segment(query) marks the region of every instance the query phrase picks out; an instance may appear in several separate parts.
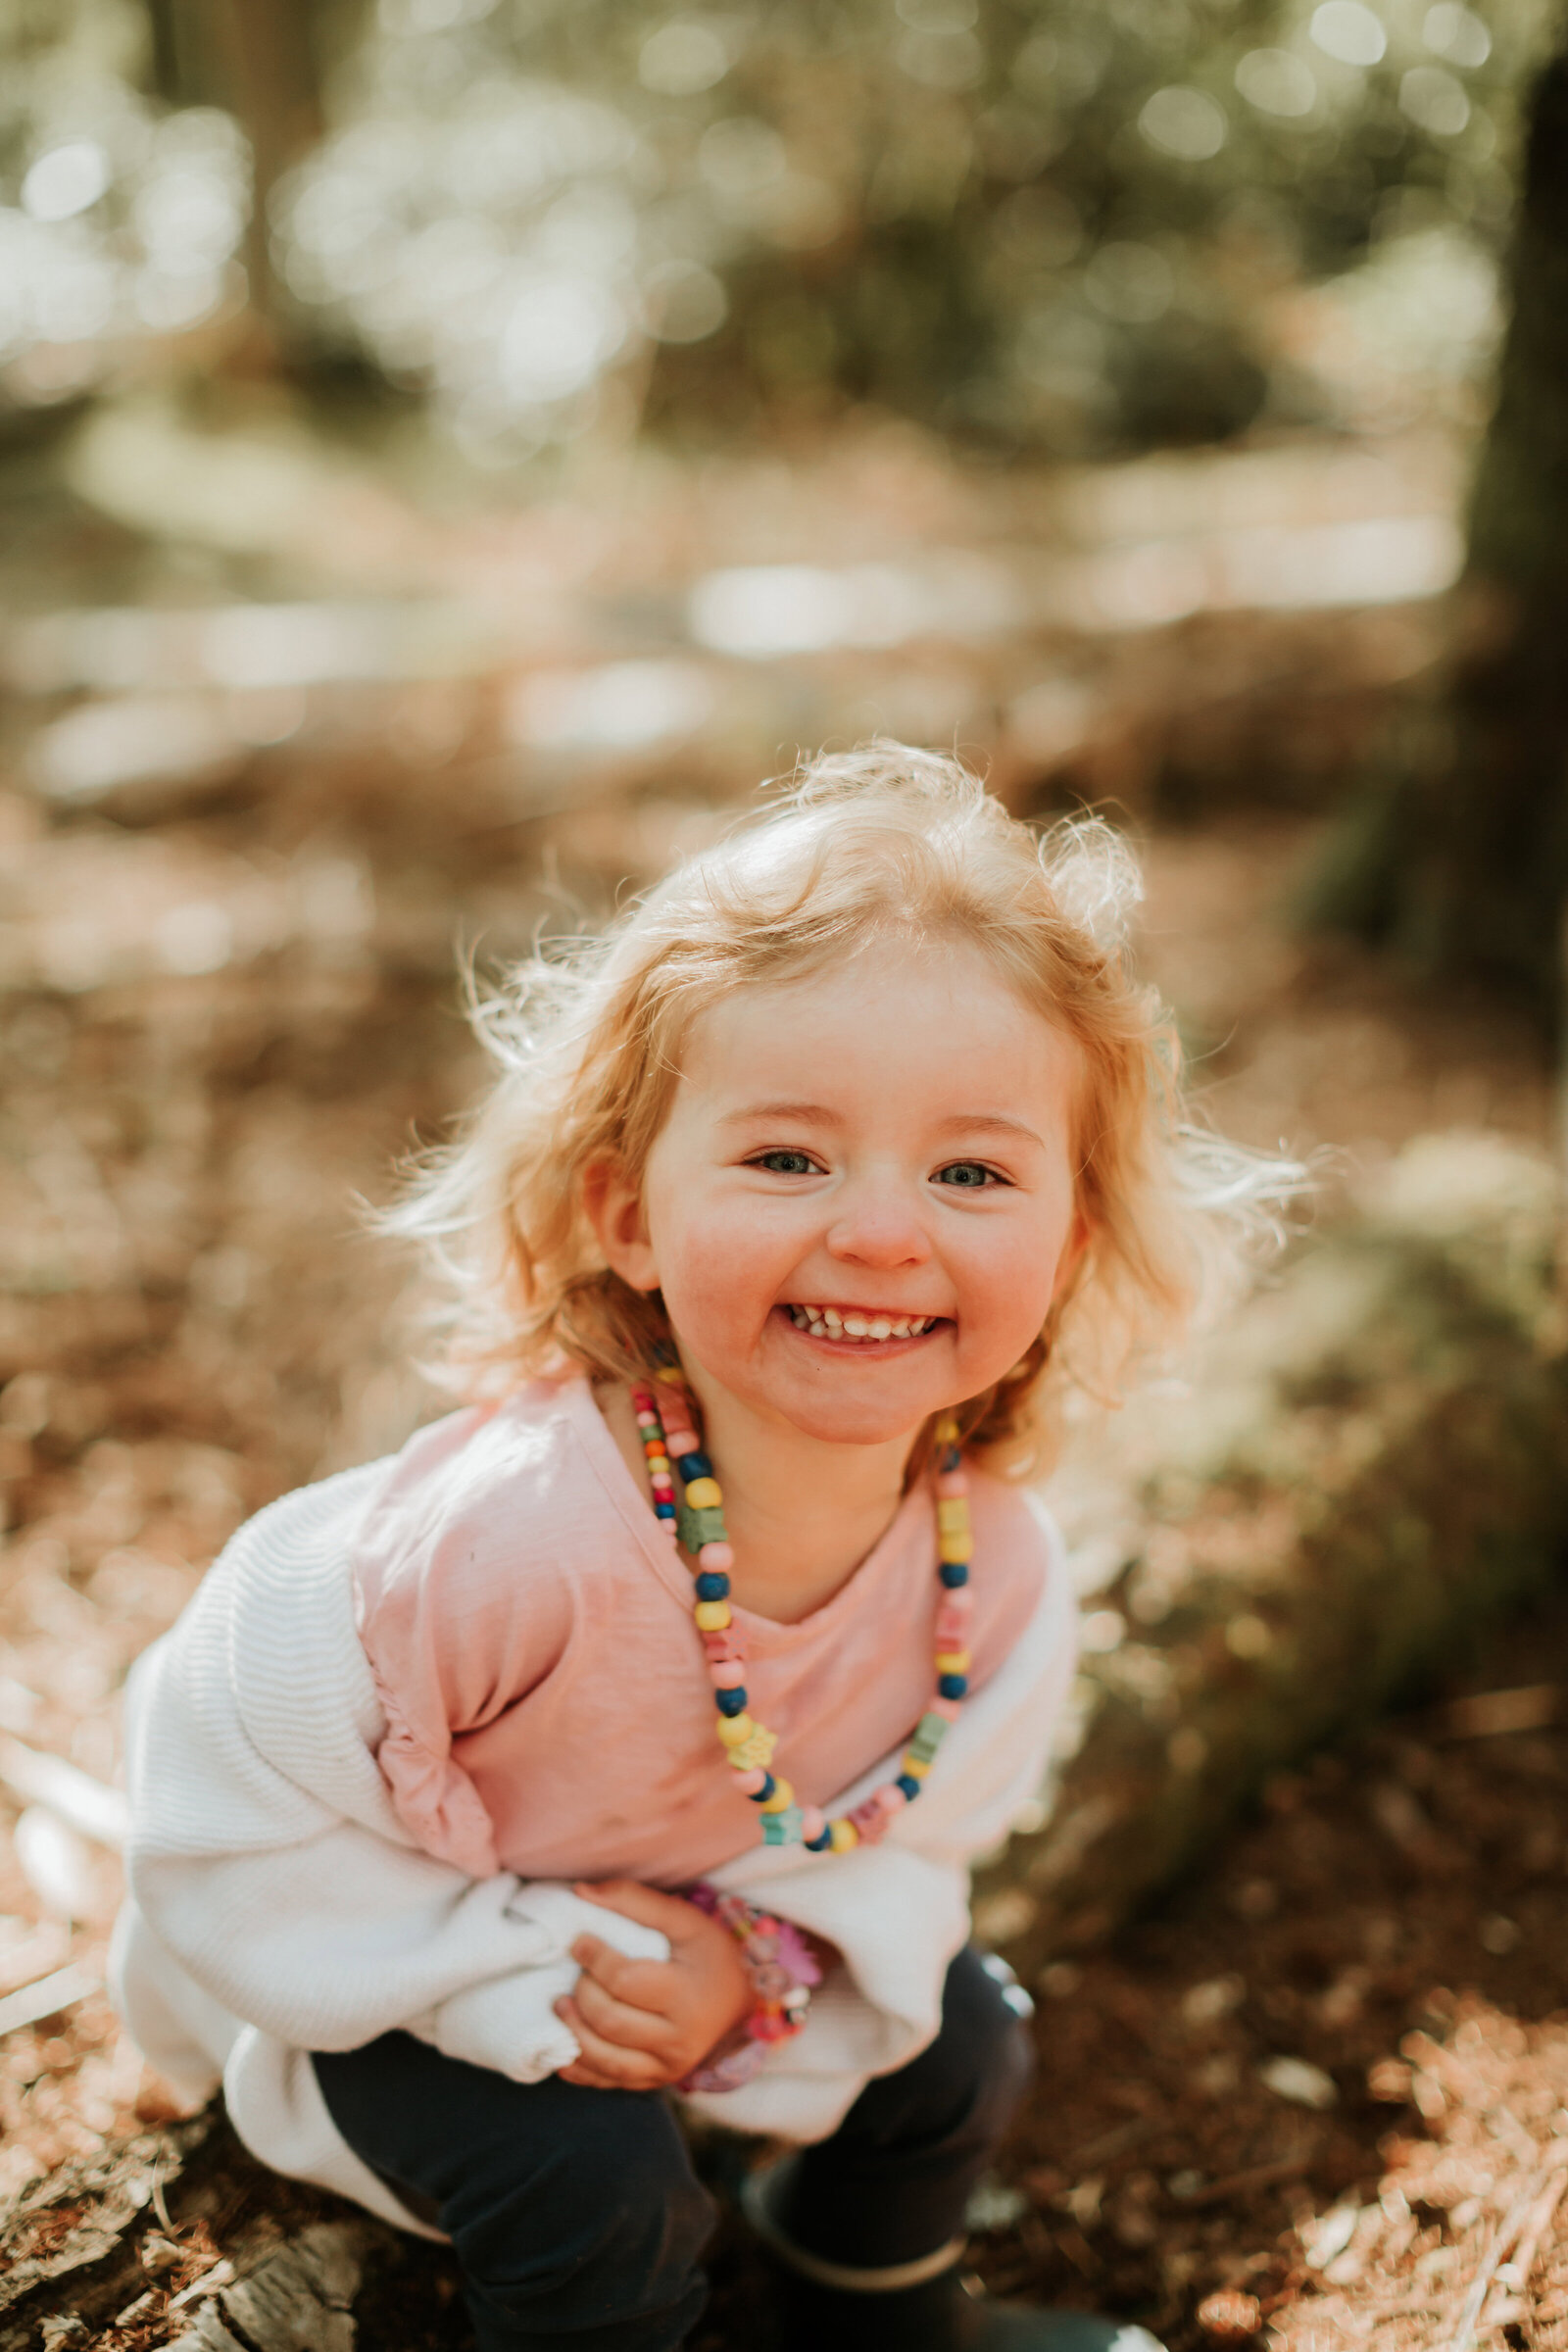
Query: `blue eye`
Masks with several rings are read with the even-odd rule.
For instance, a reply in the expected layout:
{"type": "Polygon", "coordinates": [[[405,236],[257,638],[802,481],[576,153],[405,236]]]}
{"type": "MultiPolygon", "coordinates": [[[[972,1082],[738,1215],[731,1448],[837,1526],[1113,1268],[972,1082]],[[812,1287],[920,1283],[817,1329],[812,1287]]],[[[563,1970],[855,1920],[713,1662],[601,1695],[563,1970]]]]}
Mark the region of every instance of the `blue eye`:
{"type": "Polygon", "coordinates": [[[1001,1181],[993,1170],[977,1162],[960,1161],[950,1164],[936,1172],[936,1181],[957,1189],[988,1189],[1001,1181]]]}
{"type": "Polygon", "coordinates": [[[750,1163],[771,1172],[786,1175],[805,1175],[818,1172],[812,1159],[803,1152],[783,1149],[761,1152],[750,1163]]]}

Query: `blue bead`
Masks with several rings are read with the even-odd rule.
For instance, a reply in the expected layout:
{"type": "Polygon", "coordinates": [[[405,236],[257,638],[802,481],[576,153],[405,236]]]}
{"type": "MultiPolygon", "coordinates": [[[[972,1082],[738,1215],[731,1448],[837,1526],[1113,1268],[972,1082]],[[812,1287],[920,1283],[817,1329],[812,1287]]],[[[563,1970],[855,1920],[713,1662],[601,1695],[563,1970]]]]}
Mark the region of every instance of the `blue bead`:
{"type": "Polygon", "coordinates": [[[763,1803],[774,1793],[776,1787],[775,1777],[768,1773],[765,1780],[765,1785],[753,1795],[752,1801],[760,1805],[763,1803]]]}
{"type": "Polygon", "coordinates": [[[653,1506],[656,1517],[664,1520],[673,1520],[676,1515],[676,1505],[672,1502],[656,1501],[653,1506]]]}
{"type": "Polygon", "coordinates": [[[831,1850],[832,1844],[831,1828],[825,1828],[819,1837],[806,1842],[808,1851],[818,1852],[831,1850]]]}
{"type": "Polygon", "coordinates": [[[939,1470],[948,1473],[959,1471],[962,1467],[962,1451],[956,1446],[943,1451],[939,1461],[939,1470]]]}
{"type": "Polygon", "coordinates": [[[939,1567],[939,1578],[944,1587],[951,1589],[960,1588],[968,1582],[969,1571],[967,1563],[951,1562],[943,1561],[939,1567]]]}
{"type": "Polygon", "coordinates": [[[729,1718],[738,1715],[744,1711],[748,1702],[748,1695],[744,1688],[737,1688],[717,1690],[715,1696],[718,1713],[729,1718]]]}
{"type": "Polygon", "coordinates": [[[690,1484],[694,1479],[713,1476],[710,1460],[703,1451],[697,1450],[678,1457],[676,1464],[684,1483],[690,1484]]]}
{"type": "Polygon", "coordinates": [[[953,1700],[962,1699],[967,1694],[968,1679],[965,1675],[956,1674],[943,1674],[938,1679],[938,1691],[943,1698],[953,1700]]]}
{"type": "Polygon", "coordinates": [[[695,1590],[698,1599],[704,1601],[721,1600],[729,1596],[730,1583],[728,1576],[719,1572],[701,1572],[695,1578],[695,1590]]]}
{"type": "Polygon", "coordinates": [[[904,1794],[906,1800],[912,1802],[921,1794],[922,1781],[910,1775],[905,1774],[899,1776],[894,1784],[904,1794]]]}

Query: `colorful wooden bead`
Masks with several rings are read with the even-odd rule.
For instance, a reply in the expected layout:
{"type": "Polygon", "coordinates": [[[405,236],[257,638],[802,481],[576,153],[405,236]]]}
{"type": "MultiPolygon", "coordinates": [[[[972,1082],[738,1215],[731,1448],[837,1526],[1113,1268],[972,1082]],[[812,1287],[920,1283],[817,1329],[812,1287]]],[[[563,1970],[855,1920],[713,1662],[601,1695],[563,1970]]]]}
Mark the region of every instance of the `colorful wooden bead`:
{"type": "Polygon", "coordinates": [[[701,1631],[717,1631],[728,1627],[733,1622],[728,1600],[716,1599],[697,1602],[694,1610],[695,1622],[701,1631]]]}
{"type": "Polygon", "coordinates": [[[832,1851],[843,1852],[851,1850],[859,1843],[859,1835],[854,1824],[847,1818],[841,1817],[833,1820],[830,1825],[830,1832],[832,1851]]]}
{"type": "Polygon", "coordinates": [[[739,1717],[747,1706],[747,1692],[743,1686],[718,1686],[715,1690],[715,1702],[722,1716],[739,1717]]]}
{"type": "Polygon", "coordinates": [[[939,1578],[943,1587],[949,1590],[961,1589],[968,1581],[969,1572],[967,1563],[945,1558],[939,1565],[939,1578]]]}
{"type": "Polygon", "coordinates": [[[722,1501],[722,1493],[716,1481],[710,1476],[702,1476],[688,1483],[686,1490],[687,1506],[694,1511],[717,1509],[722,1501]]]}
{"type": "Polygon", "coordinates": [[[717,1736],[722,1744],[732,1749],[738,1748],[749,1741],[757,1728],[749,1714],[744,1713],[732,1718],[719,1717],[717,1723],[717,1736]]]}

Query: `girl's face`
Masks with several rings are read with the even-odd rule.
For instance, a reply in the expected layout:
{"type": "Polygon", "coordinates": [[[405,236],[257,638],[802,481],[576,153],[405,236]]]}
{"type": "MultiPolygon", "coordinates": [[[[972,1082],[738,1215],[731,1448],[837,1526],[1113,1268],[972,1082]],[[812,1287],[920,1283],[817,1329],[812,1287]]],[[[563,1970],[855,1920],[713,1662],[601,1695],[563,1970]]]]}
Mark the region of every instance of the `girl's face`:
{"type": "Polygon", "coordinates": [[[1034,1339],[1078,1250],[1071,1134],[1080,1060],[1073,1043],[1025,1005],[968,944],[866,950],[845,965],[806,979],[735,993],[693,1022],[670,1113],[651,1152],[639,1199],[611,1186],[597,1216],[612,1265],[637,1288],[661,1288],[682,1356],[701,1390],[713,1382],[753,1414],[829,1443],[870,1446],[916,1430],[928,1414],[983,1391],[1009,1370],[1034,1339]]]}

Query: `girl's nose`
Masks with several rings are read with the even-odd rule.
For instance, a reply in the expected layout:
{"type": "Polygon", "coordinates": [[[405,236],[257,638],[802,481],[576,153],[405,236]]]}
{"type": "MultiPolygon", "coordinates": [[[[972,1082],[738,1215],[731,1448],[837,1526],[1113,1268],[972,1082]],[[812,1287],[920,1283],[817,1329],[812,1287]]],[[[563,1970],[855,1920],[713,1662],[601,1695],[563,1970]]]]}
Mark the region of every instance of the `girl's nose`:
{"type": "Polygon", "coordinates": [[[842,1262],[888,1270],[924,1264],[932,1254],[931,1241],[923,1222],[910,1205],[892,1197],[868,1198],[841,1213],[826,1237],[828,1252],[842,1262]]]}

